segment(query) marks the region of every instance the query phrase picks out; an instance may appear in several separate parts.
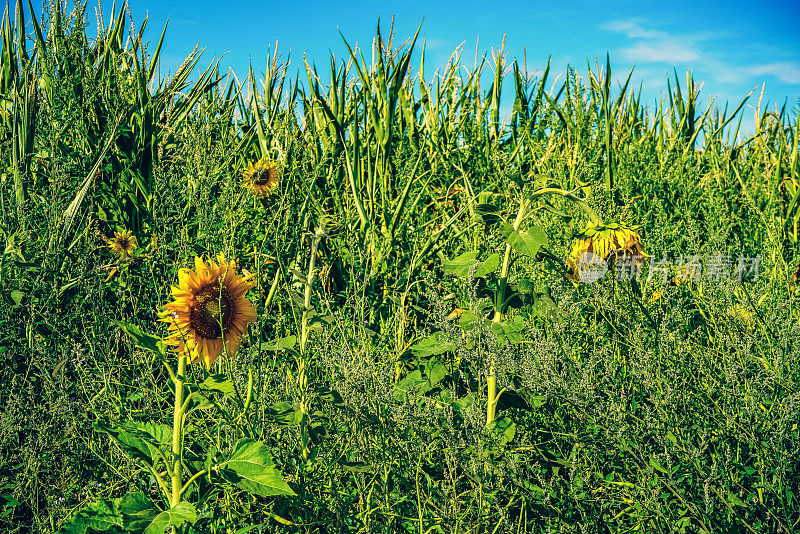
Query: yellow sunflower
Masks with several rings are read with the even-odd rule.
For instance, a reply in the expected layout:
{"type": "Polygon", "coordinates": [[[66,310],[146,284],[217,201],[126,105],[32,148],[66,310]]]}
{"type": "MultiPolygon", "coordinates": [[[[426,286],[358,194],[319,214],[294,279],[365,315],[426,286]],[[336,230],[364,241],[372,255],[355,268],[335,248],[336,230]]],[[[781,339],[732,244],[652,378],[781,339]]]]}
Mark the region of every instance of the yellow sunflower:
{"type": "Polygon", "coordinates": [[[172,286],[172,295],[175,300],[164,307],[167,314],[160,320],[169,323],[170,332],[164,343],[175,346],[177,351],[190,357],[192,363],[202,363],[208,370],[227,346],[228,356],[235,354],[249,323],[255,320],[257,315],[254,307],[244,294],[256,284],[250,281],[251,276],[236,275],[236,261],[226,262],[223,254],[219,254],[217,263],[209,259],[206,264],[201,257],[195,257],[195,270],[181,269],[179,273],[179,287],[172,286]]]}
{"type": "Polygon", "coordinates": [[[106,240],[110,249],[122,260],[129,258],[134,250],[137,246],[137,241],[135,236],[133,236],[129,230],[125,230],[122,232],[116,232],[113,238],[106,240]]]}
{"type": "Polygon", "coordinates": [[[640,265],[647,256],[643,250],[637,228],[620,223],[613,223],[606,225],[598,225],[590,223],[574,238],[571,252],[567,260],[567,265],[569,269],[568,278],[576,281],[586,279],[586,272],[603,270],[602,276],[612,263],[621,258],[631,259],[636,265],[640,265]]]}
{"type": "Polygon", "coordinates": [[[267,159],[263,159],[255,163],[250,163],[243,176],[243,183],[251,192],[256,198],[262,198],[270,195],[277,187],[280,177],[280,171],[275,163],[267,159]]]}

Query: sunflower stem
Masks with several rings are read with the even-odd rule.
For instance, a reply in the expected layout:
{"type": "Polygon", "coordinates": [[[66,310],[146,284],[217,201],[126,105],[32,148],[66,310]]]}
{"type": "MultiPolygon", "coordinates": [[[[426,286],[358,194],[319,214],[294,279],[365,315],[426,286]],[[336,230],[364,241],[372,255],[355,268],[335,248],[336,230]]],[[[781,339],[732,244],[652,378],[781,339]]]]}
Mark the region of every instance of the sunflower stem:
{"type": "MultiPolygon", "coordinates": [[[[510,267],[511,253],[512,248],[510,243],[507,242],[498,285],[498,291],[495,297],[495,310],[493,322],[498,324],[502,321],[504,308],[506,304],[505,295],[507,284],[507,280],[510,267]]],[[[501,392],[497,393],[496,359],[494,353],[491,356],[489,373],[487,379],[487,425],[495,419],[497,405],[501,392]]],[[[531,200],[520,200],[520,207],[513,225],[513,230],[518,231],[520,226],[526,215],[531,200]]]]}
{"type": "Polygon", "coordinates": [[[175,382],[175,394],[172,443],[172,461],[173,463],[171,476],[172,488],[172,495],[170,506],[174,507],[180,502],[182,486],[182,433],[184,409],[184,380],[186,365],[186,356],[182,353],[178,358],[178,367],[175,382]]]}
{"type": "Polygon", "coordinates": [[[307,460],[311,453],[308,443],[308,422],[309,418],[307,396],[307,384],[308,386],[306,347],[309,334],[309,327],[308,322],[311,309],[311,295],[316,269],[316,258],[320,242],[325,235],[324,224],[320,224],[315,232],[311,250],[311,256],[306,281],[303,310],[301,322],[300,355],[298,366],[298,387],[300,394],[300,409],[303,416],[301,433],[303,448],[302,452],[303,458],[307,460]]]}

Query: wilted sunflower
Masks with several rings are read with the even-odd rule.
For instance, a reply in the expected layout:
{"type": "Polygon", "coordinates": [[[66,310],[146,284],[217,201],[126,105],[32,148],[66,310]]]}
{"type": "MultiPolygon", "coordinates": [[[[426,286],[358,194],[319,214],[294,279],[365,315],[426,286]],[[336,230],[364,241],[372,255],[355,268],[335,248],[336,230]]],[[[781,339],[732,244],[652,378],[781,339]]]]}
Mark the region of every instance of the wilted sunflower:
{"type": "Polygon", "coordinates": [[[137,246],[137,241],[135,236],[133,236],[129,230],[125,230],[122,232],[116,232],[113,238],[107,240],[109,248],[122,260],[127,259],[132,253],[137,246]]]}
{"type": "Polygon", "coordinates": [[[243,183],[251,192],[255,197],[260,198],[268,196],[276,189],[280,176],[280,171],[275,163],[266,159],[262,159],[255,163],[250,163],[243,176],[243,183]]]}
{"type": "Polygon", "coordinates": [[[577,281],[581,280],[592,281],[599,279],[615,261],[624,258],[634,262],[636,266],[640,265],[647,256],[643,250],[637,228],[620,223],[613,223],[606,225],[597,225],[590,222],[582,232],[574,238],[571,252],[567,260],[567,265],[569,269],[568,278],[577,281]],[[596,277],[586,274],[588,273],[600,274],[596,277]]]}
{"type": "Polygon", "coordinates": [[[236,275],[236,261],[226,262],[223,254],[218,255],[218,265],[211,259],[207,264],[199,257],[195,257],[195,270],[181,269],[179,273],[179,287],[172,286],[172,296],[176,299],[165,306],[166,314],[161,320],[169,323],[170,333],[165,342],[176,347],[177,352],[186,354],[193,363],[201,362],[208,370],[227,346],[229,356],[235,354],[249,323],[256,319],[257,315],[254,307],[244,294],[256,284],[249,281],[251,276],[236,275]]]}

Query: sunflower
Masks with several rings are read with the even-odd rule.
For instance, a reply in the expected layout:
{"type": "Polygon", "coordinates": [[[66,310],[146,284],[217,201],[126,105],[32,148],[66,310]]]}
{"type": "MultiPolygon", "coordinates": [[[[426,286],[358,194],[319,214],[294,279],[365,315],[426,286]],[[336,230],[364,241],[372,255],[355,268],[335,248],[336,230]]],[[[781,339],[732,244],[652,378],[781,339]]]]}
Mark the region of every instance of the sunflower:
{"type": "Polygon", "coordinates": [[[227,346],[229,356],[235,354],[249,323],[255,320],[257,316],[254,307],[244,294],[256,284],[250,281],[251,275],[236,275],[236,261],[226,262],[224,254],[219,254],[217,263],[209,259],[206,264],[201,257],[195,257],[195,270],[181,269],[179,273],[179,287],[172,286],[172,295],[175,300],[164,307],[166,312],[161,320],[169,323],[170,332],[164,343],[175,346],[177,351],[190,357],[192,363],[201,362],[208,370],[227,346]]]}
{"type": "Polygon", "coordinates": [[[122,232],[115,232],[114,237],[106,240],[109,247],[119,258],[123,260],[129,258],[134,250],[137,246],[137,242],[136,237],[131,234],[130,230],[125,230],[122,232]]]}
{"type": "Polygon", "coordinates": [[[270,195],[276,188],[280,177],[280,173],[276,164],[270,160],[262,159],[255,163],[250,163],[243,176],[243,183],[251,192],[256,198],[263,198],[270,195]]]}
{"type": "Polygon", "coordinates": [[[621,258],[629,259],[639,266],[647,256],[643,251],[637,227],[618,223],[613,223],[606,225],[598,225],[590,223],[574,238],[571,252],[567,260],[567,266],[569,270],[567,277],[572,280],[593,281],[604,275],[610,265],[621,258]],[[597,277],[587,276],[587,273],[594,273],[604,271],[597,277]]]}

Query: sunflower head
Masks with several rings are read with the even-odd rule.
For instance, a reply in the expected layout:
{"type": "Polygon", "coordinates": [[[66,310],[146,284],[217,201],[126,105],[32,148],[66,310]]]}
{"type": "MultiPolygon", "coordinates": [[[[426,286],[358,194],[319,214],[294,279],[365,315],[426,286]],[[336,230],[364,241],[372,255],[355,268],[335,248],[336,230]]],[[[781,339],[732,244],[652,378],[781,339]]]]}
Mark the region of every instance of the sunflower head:
{"type": "Polygon", "coordinates": [[[280,177],[280,171],[275,163],[266,159],[262,159],[255,163],[250,163],[243,176],[243,182],[246,188],[257,198],[263,198],[269,196],[277,187],[280,177]]]}
{"type": "Polygon", "coordinates": [[[122,232],[115,232],[114,238],[107,239],[108,246],[112,251],[115,254],[122,260],[129,258],[134,250],[137,246],[137,241],[135,236],[133,236],[129,230],[125,230],[122,232]]]}
{"type": "Polygon", "coordinates": [[[614,262],[622,258],[628,259],[639,265],[648,256],[644,253],[638,232],[638,227],[630,226],[620,223],[613,223],[606,225],[597,225],[590,223],[573,240],[572,249],[567,261],[568,272],[567,277],[575,281],[594,281],[600,278],[614,262]]]}
{"type": "Polygon", "coordinates": [[[195,257],[195,269],[181,269],[179,273],[179,287],[172,286],[174,301],[165,305],[162,321],[169,323],[169,334],[164,342],[176,347],[177,352],[187,355],[193,363],[202,363],[208,370],[226,348],[229,356],[235,354],[249,323],[257,318],[255,309],[244,294],[256,284],[250,281],[251,276],[236,275],[236,261],[227,262],[221,253],[217,263],[209,259],[206,264],[201,257],[195,257]]]}

